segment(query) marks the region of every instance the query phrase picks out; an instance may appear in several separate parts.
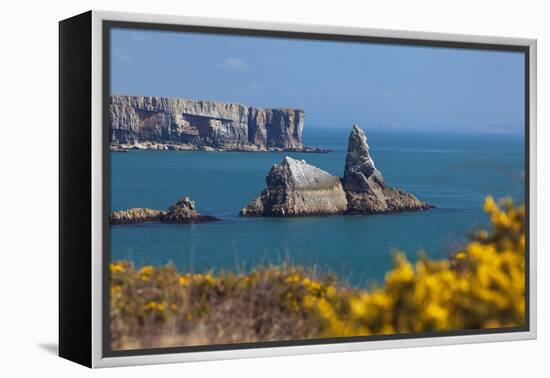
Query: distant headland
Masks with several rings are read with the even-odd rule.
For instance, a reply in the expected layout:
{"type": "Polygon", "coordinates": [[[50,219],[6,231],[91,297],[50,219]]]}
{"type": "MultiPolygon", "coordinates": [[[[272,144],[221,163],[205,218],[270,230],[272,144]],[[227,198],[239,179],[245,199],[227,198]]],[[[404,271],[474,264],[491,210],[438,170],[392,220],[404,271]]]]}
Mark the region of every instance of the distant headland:
{"type": "Polygon", "coordinates": [[[322,148],[303,146],[302,133],[304,125],[304,111],[300,109],[251,107],[242,104],[175,98],[114,95],[108,98],[108,113],[110,128],[110,143],[111,151],[126,151],[132,149],[173,150],[191,151],[195,150],[214,151],[272,151],[325,153],[330,151],[322,148]]]}

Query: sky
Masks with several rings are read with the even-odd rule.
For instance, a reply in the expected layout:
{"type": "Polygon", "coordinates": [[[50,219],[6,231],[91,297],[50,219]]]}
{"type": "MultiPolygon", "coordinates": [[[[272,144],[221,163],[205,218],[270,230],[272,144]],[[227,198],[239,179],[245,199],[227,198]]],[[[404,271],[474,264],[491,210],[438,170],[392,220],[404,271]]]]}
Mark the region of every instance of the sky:
{"type": "Polygon", "coordinates": [[[253,106],[272,108],[277,107],[305,109],[307,127],[348,128],[354,123],[371,128],[511,133],[522,133],[524,125],[524,58],[523,53],[366,43],[325,41],[125,29],[111,29],[111,94],[176,97],[241,103],[253,106]]]}

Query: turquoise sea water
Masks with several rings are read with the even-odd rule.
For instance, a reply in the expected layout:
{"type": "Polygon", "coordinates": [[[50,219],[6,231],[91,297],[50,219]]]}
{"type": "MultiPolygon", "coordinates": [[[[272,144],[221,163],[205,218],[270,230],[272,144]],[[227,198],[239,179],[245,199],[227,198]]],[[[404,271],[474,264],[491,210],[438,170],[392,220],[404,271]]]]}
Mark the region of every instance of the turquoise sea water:
{"type": "Polygon", "coordinates": [[[396,249],[404,250],[413,261],[421,249],[433,258],[444,258],[465,242],[468,232],[488,222],[481,208],[485,196],[491,194],[497,198],[509,195],[521,203],[524,197],[524,135],[479,135],[460,133],[367,130],[368,140],[376,166],[383,174],[387,184],[404,189],[438,207],[430,211],[371,216],[344,216],[288,218],[240,218],[237,213],[265,187],[265,176],[272,165],[281,161],[285,155],[301,159],[336,175],[342,176],[349,130],[316,130],[311,128],[303,133],[305,144],[333,149],[329,154],[218,152],[136,151],[125,153],[111,153],[111,210],[135,207],[166,208],[182,196],[193,197],[200,212],[222,218],[220,222],[193,225],[147,224],[110,227],[111,260],[131,259],[139,266],[145,264],[161,265],[171,262],[184,271],[232,270],[237,271],[249,270],[260,264],[289,262],[335,273],[355,286],[365,285],[375,280],[380,282],[391,265],[391,252],[396,249]]]}

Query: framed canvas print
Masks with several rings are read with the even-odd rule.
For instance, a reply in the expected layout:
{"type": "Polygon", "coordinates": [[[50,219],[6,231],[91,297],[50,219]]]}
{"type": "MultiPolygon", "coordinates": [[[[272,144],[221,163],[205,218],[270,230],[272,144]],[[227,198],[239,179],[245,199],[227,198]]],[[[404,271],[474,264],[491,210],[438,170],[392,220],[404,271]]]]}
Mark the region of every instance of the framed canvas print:
{"type": "Polygon", "coordinates": [[[91,11],[60,22],[60,355],[89,367],[99,367],[230,358],[527,339],[536,338],[536,150],[536,40],[256,22],[91,11]]]}

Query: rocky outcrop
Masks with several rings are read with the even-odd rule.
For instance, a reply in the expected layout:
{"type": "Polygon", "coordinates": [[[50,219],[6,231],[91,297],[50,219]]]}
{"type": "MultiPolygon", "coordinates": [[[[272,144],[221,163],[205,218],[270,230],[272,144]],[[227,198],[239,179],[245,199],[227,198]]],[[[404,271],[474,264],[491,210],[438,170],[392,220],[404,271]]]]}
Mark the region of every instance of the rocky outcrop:
{"type": "Polygon", "coordinates": [[[146,149],[160,149],[191,150],[207,147],[214,150],[249,151],[282,151],[327,152],[327,150],[303,146],[302,133],[304,122],[304,111],[299,109],[269,109],[249,107],[241,104],[173,98],[114,95],[109,97],[108,111],[110,126],[110,141],[113,151],[126,150],[138,145],[146,149]]]}
{"type": "Polygon", "coordinates": [[[370,155],[366,136],[363,130],[356,125],[354,125],[349,137],[345,166],[343,182],[344,190],[346,191],[348,202],[348,213],[357,214],[374,214],[401,211],[422,210],[432,208],[433,206],[419,200],[411,194],[399,189],[387,187],[381,173],[376,167],[370,155]]]}
{"type": "Polygon", "coordinates": [[[160,221],[160,220],[164,213],[163,211],[146,208],[131,208],[131,209],[112,212],[109,218],[109,224],[114,225],[129,224],[160,221]]]}
{"type": "Polygon", "coordinates": [[[363,130],[354,124],[348,140],[348,147],[346,156],[343,183],[344,187],[348,191],[362,192],[371,189],[379,189],[385,186],[384,180],[380,171],[376,168],[372,159],[369,153],[369,148],[366,137],[363,130]]]}
{"type": "Polygon", "coordinates": [[[281,163],[273,166],[266,178],[267,188],[245,208],[241,210],[241,216],[295,216],[341,214],[347,210],[347,199],[339,178],[311,165],[307,164],[304,160],[296,160],[286,156],[281,163]]]}
{"type": "Polygon", "coordinates": [[[126,210],[121,210],[111,213],[109,219],[109,223],[113,225],[132,224],[150,222],[176,223],[189,224],[202,223],[220,220],[218,218],[208,215],[203,215],[196,211],[194,201],[187,197],[183,197],[174,204],[166,211],[146,208],[133,208],[126,210]]]}
{"type": "Polygon", "coordinates": [[[203,215],[197,212],[195,208],[195,204],[192,200],[187,197],[184,197],[171,206],[161,217],[161,222],[170,223],[201,223],[219,220],[219,219],[213,216],[207,215],[203,215]]]}
{"type": "Polygon", "coordinates": [[[401,211],[423,210],[434,207],[419,200],[411,194],[399,189],[387,187],[380,171],[378,171],[370,155],[366,137],[362,129],[354,125],[348,141],[348,148],[345,165],[344,177],[341,179],[313,166],[308,164],[303,160],[296,160],[286,156],[282,163],[273,165],[266,178],[267,188],[240,212],[240,216],[296,216],[346,214],[377,214],[401,211]]]}

